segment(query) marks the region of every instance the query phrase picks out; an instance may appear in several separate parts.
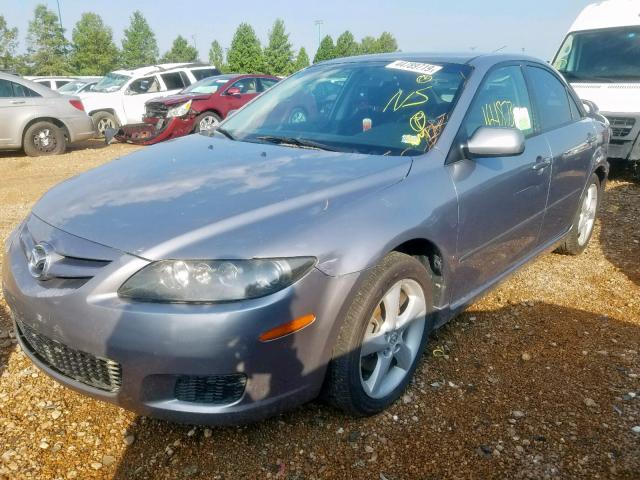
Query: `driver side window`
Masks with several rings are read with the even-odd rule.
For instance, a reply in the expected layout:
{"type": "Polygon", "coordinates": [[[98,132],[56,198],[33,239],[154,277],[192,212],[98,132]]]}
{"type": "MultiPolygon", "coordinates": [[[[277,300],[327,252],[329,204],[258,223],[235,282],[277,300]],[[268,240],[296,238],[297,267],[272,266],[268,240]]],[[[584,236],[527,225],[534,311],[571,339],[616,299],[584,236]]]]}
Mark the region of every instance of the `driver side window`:
{"type": "Polygon", "coordinates": [[[232,85],[232,88],[238,88],[241,94],[253,94],[258,93],[257,83],[256,78],[252,78],[248,77],[249,78],[244,78],[239,80],[232,85]]]}
{"type": "Polygon", "coordinates": [[[512,128],[519,128],[527,138],[533,133],[533,120],[531,106],[527,88],[521,68],[515,65],[498,68],[488,73],[479,89],[463,124],[467,137],[471,136],[481,126],[512,128]]]}
{"type": "Polygon", "coordinates": [[[137,94],[154,93],[160,91],[159,82],[155,76],[151,76],[149,77],[144,77],[136,80],[131,83],[127,90],[133,94],[137,94]]]}

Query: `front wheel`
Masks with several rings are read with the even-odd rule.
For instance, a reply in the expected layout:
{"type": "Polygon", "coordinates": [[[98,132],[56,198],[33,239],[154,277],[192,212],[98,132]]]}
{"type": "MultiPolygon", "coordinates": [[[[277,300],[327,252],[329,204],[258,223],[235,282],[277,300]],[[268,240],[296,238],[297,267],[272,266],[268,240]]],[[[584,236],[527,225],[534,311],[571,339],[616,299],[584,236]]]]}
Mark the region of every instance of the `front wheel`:
{"type": "Polygon", "coordinates": [[[369,415],[377,413],[386,408],[400,396],[411,379],[418,364],[431,328],[429,316],[433,306],[431,292],[432,279],[428,268],[413,257],[397,252],[391,252],[369,274],[352,303],[340,331],[324,385],[324,396],[333,405],[354,415],[369,415]]]}
{"type": "Polygon", "coordinates": [[[98,111],[91,115],[95,127],[99,137],[104,137],[107,129],[115,129],[120,126],[116,116],[109,112],[105,111],[98,111]]]}
{"type": "Polygon", "coordinates": [[[28,156],[36,156],[55,155],[63,153],[66,149],[66,139],[63,130],[54,124],[48,121],[42,121],[34,123],[25,131],[23,147],[25,152],[28,156]]]}
{"type": "Polygon", "coordinates": [[[569,255],[577,255],[581,253],[585,250],[592,235],[595,222],[597,215],[601,197],[601,185],[598,176],[594,173],[590,178],[586,188],[581,198],[579,208],[575,215],[571,229],[556,252],[569,255]]]}
{"type": "Polygon", "coordinates": [[[206,131],[214,128],[218,126],[221,121],[220,117],[214,112],[205,112],[196,117],[195,128],[195,132],[206,131]]]}

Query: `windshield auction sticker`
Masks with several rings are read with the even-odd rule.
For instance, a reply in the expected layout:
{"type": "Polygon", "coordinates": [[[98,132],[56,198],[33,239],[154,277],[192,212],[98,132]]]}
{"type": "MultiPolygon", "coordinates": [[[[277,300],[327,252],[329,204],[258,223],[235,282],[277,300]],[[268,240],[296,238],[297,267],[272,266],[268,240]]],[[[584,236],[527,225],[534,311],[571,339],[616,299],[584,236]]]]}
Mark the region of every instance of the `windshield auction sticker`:
{"type": "Polygon", "coordinates": [[[437,72],[444,67],[436,65],[431,64],[398,60],[386,65],[386,68],[395,69],[417,73],[427,75],[431,75],[437,72]]]}

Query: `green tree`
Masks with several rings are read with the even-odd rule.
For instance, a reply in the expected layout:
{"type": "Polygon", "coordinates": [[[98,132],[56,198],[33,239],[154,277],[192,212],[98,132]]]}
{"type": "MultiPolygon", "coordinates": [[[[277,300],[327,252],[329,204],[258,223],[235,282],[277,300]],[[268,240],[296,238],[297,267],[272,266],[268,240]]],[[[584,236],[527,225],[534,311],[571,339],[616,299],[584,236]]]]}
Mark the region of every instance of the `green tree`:
{"type": "Polygon", "coordinates": [[[359,53],[359,48],[358,44],[355,40],[353,34],[349,31],[344,31],[338,38],[336,42],[335,53],[336,51],[336,57],[346,57],[360,54],[359,53]]]}
{"type": "Polygon", "coordinates": [[[332,37],[327,34],[322,40],[317,51],[313,61],[315,63],[336,58],[335,47],[332,37]]]}
{"type": "Polygon", "coordinates": [[[122,62],[124,67],[133,68],[156,64],[158,56],[158,48],[155,35],[141,12],[137,9],[131,17],[130,23],[129,27],[125,29],[122,44],[122,62]]]}
{"type": "Polygon", "coordinates": [[[224,52],[222,47],[218,41],[214,40],[211,45],[209,52],[209,62],[222,72],[225,71],[224,56],[224,52]]]}
{"type": "Polygon", "coordinates": [[[383,32],[380,36],[377,41],[378,47],[378,53],[385,53],[394,52],[398,51],[398,46],[397,42],[395,38],[391,33],[387,32],[383,32]]]}
{"type": "Polygon", "coordinates": [[[369,36],[365,36],[361,41],[359,48],[360,54],[372,54],[379,53],[379,45],[378,41],[375,37],[369,36]]]}
{"type": "Polygon", "coordinates": [[[289,40],[289,35],[285,30],[284,21],[281,19],[277,19],[269,33],[269,39],[268,44],[264,51],[265,73],[273,75],[289,75],[294,70],[293,59],[293,53],[292,46],[289,40]]]}
{"type": "Polygon", "coordinates": [[[28,68],[33,75],[63,75],[69,73],[68,52],[68,43],[64,36],[64,31],[59,22],[58,16],[44,5],[39,3],[34,10],[34,18],[29,22],[27,40],[28,68]]]}
{"type": "Polygon", "coordinates": [[[4,17],[0,14],[0,68],[7,69],[11,69],[15,67],[15,53],[17,46],[18,29],[16,27],[12,28],[9,28],[4,17]]]}
{"type": "Polygon", "coordinates": [[[111,28],[105,25],[99,15],[94,12],[83,13],[73,30],[72,37],[71,65],[76,74],[85,75],[103,75],[117,67],[119,60],[119,51],[113,40],[111,28]]]}
{"type": "Polygon", "coordinates": [[[294,64],[294,69],[292,73],[300,70],[309,66],[310,62],[309,57],[304,47],[301,47],[296,57],[294,64]]]}
{"type": "Polygon", "coordinates": [[[198,60],[198,52],[196,48],[188,43],[186,39],[179,34],[174,41],[170,50],[165,53],[161,59],[161,63],[164,63],[194,62],[198,60]]]}
{"type": "Polygon", "coordinates": [[[228,70],[232,72],[243,73],[259,73],[263,72],[264,66],[264,61],[262,48],[253,28],[248,23],[241,23],[238,27],[234,35],[227,57],[228,70]]]}

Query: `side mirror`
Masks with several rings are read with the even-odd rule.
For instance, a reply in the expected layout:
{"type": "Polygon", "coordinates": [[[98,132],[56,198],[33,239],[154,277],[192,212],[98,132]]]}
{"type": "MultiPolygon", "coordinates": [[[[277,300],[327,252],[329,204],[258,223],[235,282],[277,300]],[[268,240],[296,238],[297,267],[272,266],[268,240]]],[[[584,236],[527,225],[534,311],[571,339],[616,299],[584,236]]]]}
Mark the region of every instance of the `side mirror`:
{"type": "Polygon", "coordinates": [[[473,157],[489,157],[514,156],[522,154],[525,149],[525,139],[523,133],[519,130],[514,128],[480,127],[474,133],[463,147],[466,153],[473,157]]]}
{"type": "Polygon", "coordinates": [[[589,116],[594,116],[599,114],[599,109],[595,102],[589,100],[581,99],[583,105],[586,111],[589,116]]]}
{"type": "Polygon", "coordinates": [[[235,87],[231,87],[225,91],[227,95],[236,96],[240,96],[241,94],[241,92],[239,88],[235,87]]]}

